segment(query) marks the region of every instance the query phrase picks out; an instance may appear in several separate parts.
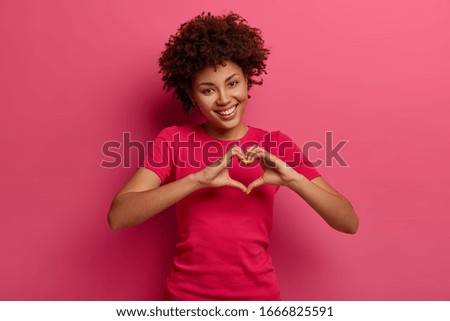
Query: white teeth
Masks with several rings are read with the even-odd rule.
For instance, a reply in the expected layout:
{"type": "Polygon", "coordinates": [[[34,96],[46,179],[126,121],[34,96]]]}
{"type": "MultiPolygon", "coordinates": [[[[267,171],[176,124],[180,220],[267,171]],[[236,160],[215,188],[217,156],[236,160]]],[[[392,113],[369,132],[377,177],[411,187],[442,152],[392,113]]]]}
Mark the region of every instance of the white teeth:
{"type": "Polygon", "coordinates": [[[218,113],[223,116],[226,116],[232,114],[234,112],[238,105],[235,105],[235,106],[225,111],[219,112],[218,113]]]}

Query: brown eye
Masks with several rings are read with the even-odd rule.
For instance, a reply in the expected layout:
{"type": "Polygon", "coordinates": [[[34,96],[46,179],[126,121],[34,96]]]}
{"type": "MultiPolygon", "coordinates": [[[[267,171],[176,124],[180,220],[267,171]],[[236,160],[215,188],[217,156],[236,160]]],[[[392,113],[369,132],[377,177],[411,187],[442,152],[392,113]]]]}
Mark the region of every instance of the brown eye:
{"type": "Polygon", "coordinates": [[[233,87],[237,85],[239,83],[237,81],[233,81],[228,84],[232,87],[233,87]]]}
{"type": "Polygon", "coordinates": [[[208,95],[212,93],[212,89],[206,89],[202,91],[203,94],[208,95]]]}

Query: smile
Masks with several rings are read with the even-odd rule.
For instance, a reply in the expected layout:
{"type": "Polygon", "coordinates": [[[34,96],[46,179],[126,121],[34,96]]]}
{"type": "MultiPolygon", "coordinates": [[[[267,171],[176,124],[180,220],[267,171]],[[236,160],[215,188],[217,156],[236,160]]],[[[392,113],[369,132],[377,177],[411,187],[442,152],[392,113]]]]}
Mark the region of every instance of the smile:
{"type": "Polygon", "coordinates": [[[225,116],[231,116],[235,111],[239,105],[239,103],[230,108],[222,111],[214,111],[221,116],[227,117],[225,116]]]}

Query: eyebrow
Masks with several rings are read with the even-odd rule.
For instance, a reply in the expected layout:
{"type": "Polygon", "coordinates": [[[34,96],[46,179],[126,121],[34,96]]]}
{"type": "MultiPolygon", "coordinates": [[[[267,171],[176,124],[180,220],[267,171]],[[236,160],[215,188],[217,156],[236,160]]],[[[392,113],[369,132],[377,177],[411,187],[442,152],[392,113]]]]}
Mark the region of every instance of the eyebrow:
{"type": "MultiPolygon", "coordinates": [[[[204,85],[213,86],[214,84],[215,83],[207,82],[203,82],[198,85],[199,86],[204,85]]],[[[233,78],[235,76],[239,74],[235,73],[230,76],[226,78],[224,82],[226,82],[233,78]]]]}

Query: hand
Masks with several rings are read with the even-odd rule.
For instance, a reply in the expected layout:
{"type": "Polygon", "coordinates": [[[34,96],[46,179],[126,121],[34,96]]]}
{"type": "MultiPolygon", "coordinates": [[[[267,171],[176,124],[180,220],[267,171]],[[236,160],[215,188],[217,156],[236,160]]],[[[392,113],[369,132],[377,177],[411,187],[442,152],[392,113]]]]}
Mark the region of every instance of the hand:
{"type": "Polygon", "coordinates": [[[252,158],[258,159],[260,163],[263,170],[263,174],[257,179],[251,183],[247,188],[247,195],[253,189],[264,184],[270,184],[288,186],[295,178],[298,173],[291,167],[279,158],[272,154],[271,154],[261,147],[256,145],[247,150],[246,156],[252,158]]]}
{"type": "Polygon", "coordinates": [[[230,186],[235,187],[240,189],[244,192],[248,192],[246,186],[239,182],[233,179],[229,176],[228,167],[231,162],[233,156],[237,156],[241,160],[246,159],[243,152],[239,146],[235,145],[227,151],[222,157],[215,162],[205,168],[194,174],[194,176],[198,182],[202,187],[211,187],[230,186]]]}

